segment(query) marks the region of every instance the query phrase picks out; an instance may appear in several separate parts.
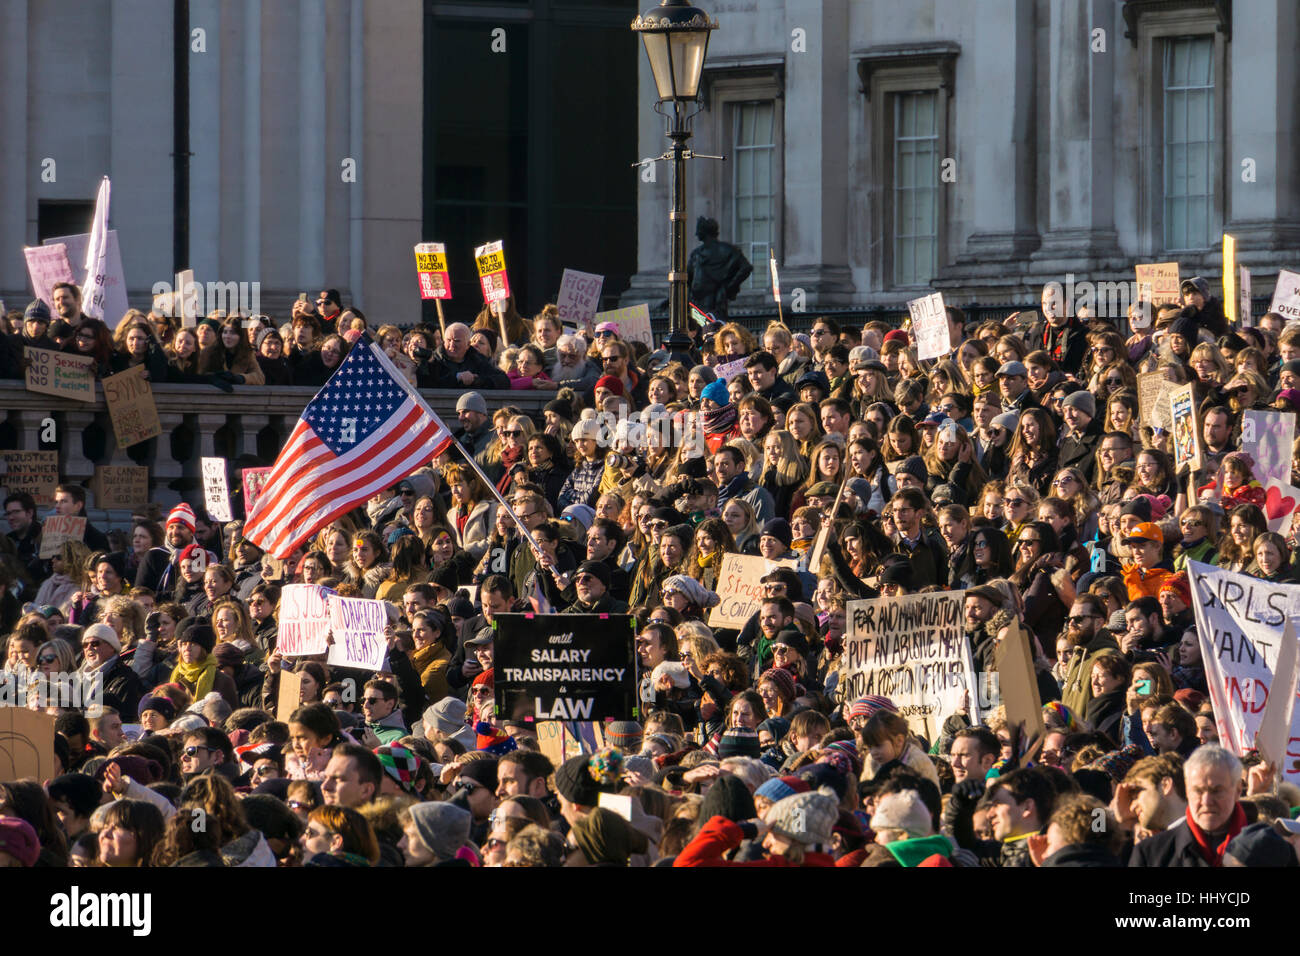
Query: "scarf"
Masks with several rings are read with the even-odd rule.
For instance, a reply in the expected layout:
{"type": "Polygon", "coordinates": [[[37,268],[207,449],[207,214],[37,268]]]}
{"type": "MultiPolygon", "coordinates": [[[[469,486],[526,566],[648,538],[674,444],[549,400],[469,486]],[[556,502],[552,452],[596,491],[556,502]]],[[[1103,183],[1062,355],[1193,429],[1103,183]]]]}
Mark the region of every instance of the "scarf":
{"type": "Polygon", "coordinates": [[[422,648],[417,648],[409,654],[417,674],[422,675],[424,671],[438,659],[439,653],[443,648],[440,640],[435,640],[422,648]]]}
{"type": "Polygon", "coordinates": [[[723,552],[720,550],[707,554],[697,554],[696,560],[699,567],[704,570],[717,569],[720,565],[723,552]]]}
{"type": "Polygon", "coordinates": [[[525,450],[521,445],[510,448],[503,448],[501,454],[501,463],[505,472],[496,485],[498,492],[504,493],[512,481],[512,469],[522,457],[525,450]]]}
{"type": "Polygon", "coordinates": [[[212,691],[217,670],[217,661],[214,653],[209,653],[201,662],[195,663],[178,662],[170,676],[170,681],[194,687],[193,695],[195,701],[199,701],[212,691]]]}
{"type": "Polygon", "coordinates": [[[1210,847],[1209,836],[1198,826],[1193,818],[1190,807],[1186,810],[1186,823],[1196,842],[1199,852],[1210,867],[1222,867],[1223,857],[1231,840],[1239,834],[1246,824],[1246,816],[1241,804],[1237,803],[1229,820],[1227,834],[1217,847],[1210,847]]]}
{"type": "Polygon", "coordinates": [[[736,425],[738,415],[735,403],[728,404],[712,410],[700,413],[705,434],[717,434],[726,432],[736,425]]]}

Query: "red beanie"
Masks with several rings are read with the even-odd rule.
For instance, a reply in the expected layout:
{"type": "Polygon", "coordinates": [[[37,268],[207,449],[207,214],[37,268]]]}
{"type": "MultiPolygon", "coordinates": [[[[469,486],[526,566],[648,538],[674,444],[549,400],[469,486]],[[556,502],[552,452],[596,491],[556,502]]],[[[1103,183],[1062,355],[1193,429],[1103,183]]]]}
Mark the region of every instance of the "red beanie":
{"type": "Polygon", "coordinates": [[[611,375],[606,375],[599,378],[594,387],[597,388],[604,388],[618,396],[624,396],[624,387],[621,379],[611,375]]]}
{"type": "Polygon", "coordinates": [[[472,686],[478,686],[482,684],[494,684],[494,668],[489,668],[477,676],[473,681],[472,686]]]}

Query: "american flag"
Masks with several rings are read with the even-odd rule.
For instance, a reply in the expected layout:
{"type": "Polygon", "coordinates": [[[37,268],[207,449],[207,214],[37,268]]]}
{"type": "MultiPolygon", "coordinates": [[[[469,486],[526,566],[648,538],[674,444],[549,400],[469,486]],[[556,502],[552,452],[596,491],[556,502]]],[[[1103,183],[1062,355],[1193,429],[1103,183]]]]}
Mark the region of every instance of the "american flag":
{"type": "Polygon", "coordinates": [[[257,546],[283,560],[325,525],[407,476],[442,453],[453,440],[447,428],[368,335],[356,343],[342,364],[308,405],[276,461],[246,523],[245,534],[257,546]]]}

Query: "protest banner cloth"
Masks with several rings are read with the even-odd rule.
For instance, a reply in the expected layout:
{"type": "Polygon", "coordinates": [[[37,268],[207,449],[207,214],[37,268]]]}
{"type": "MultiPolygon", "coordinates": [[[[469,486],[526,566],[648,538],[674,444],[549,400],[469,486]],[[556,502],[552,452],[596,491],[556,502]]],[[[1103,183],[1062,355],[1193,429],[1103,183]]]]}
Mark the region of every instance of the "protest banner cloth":
{"type": "Polygon", "coordinates": [[[1276,281],[1274,293],[1270,304],[1269,311],[1277,313],[1288,321],[1300,319],[1300,273],[1293,272],[1286,270],[1280,270],[1276,281]]]}
{"type": "Polygon", "coordinates": [[[96,466],[93,484],[94,499],[96,507],[107,510],[114,509],[134,509],[144,507],[149,501],[148,478],[148,467],[128,465],[124,466],[96,466]]]}
{"type": "Polygon", "coordinates": [[[1239,267],[1239,313],[1244,327],[1253,327],[1251,274],[1248,268],[1243,265],[1239,267]]]}
{"type": "Polygon", "coordinates": [[[1192,384],[1169,391],[1169,397],[1176,470],[1181,471],[1185,465],[1189,465],[1193,471],[1202,468],[1204,460],[1201,442],[1201,428],[1192,384]]]}
{"type": "Polygon", "coordinates": [[[1143,425],[1168,431],[1171,427],[1169,395],[1177,386],[1167,380],[1163,369],[1137,374],[1140,419],[1143,425]]]}
{"type": "Polygon", "coordinates": [[[287,722],[290,716],[301,704],[303,676],[300,674],[281,667],[277,698],[277,719],[283,722],[287,722]]]}
{"type": "MultiPolygon", "coordinates": [[[[1242,756],[1254,748],[1268,701],[1270,688],[1278,662],[1284,621],[1293,621],[1300,612],[1300,585],[1268,582],[1252,575],[1228,571],[1190,560],[1187,567],[1192,587],[1193,607],[1205,674],[1221,744],[1242,756]]],[[[1300,784],[1300,710],[1294,709],[1279,770],[1286,781],[1300,784]]]]}
{"type": "Polygon", "coordinates": [[[201,462],[201,470],[206,509],[209,516],[218,521],[225,522],[233,520],[226,471],[226,460],[220,457],[202,457],[201,462]]]}
{"type": "Polygon", "coordinates": [[[1181,300],[1179,284],[1179,262],[1166,262],[1134,266],[1138,291],[1138,298],[1150,302],[1153,308],[1168,303],[1178,304],[1181,300]]]}
{"type": "Polygon", "coordinates": [[[597,326],[602,323],[611,322],[618,324],[621,339],[626,342],[641,341],[652,351],[654,350],[653,336],[650,321],[649,304],[644,303],[633,306],[596,313],[592,322],[597,326]]]}
{"type": "Polygon", "coordinates": [[[57,451],[2,450],[0,454],[0,461],[3,472],[0,476],[0,484],[6,488],[7,494],[29,493],[39,507],[53,505],[54,491],[59,482],[57,451]]]}
{"type": "Polygon", "coordinates": [[[29,778],[39,781],[48,781],[59,773],[55,758],[55,716],[46,713],[17,706],[0,707],[0,781],[15,781],[29,778]]]}
{"type": "Polygon", "coordinates": [[[271,467],[241,469],[241,485],[243,492],[244,515],[250,514],[258,497],[267,483],[272,470],[271,467]]]}
{"type": "Polygon", "coordinates": [[[25,387],[29,391],[91,403],[96,401],[93,372],[94,362],[93,357],[61,352],[51,349],[25,346],[25,387]]]}
{"type": "Polygon", "coordinates": [[[52,288],[57,282],[75,282],[67,252],[67,246],[61,243],[24,248],[24,256],[35,297],[44,303],[53,313],[52,288]]]}
{"type": "Polygon", "coordinates": [[[716,582],[716,591],[721,601],[712,609],[708,623],[711,628],[724,627],[743,627],[747,620],[761,608],[762,598],[761,578],[776,567],[797,568],[797,559],[770,561],[760,556],[725,553],[722,559],[716,582]]]}
{"type": "Polygon", "coordinates": [[[743,358],[714,366],[714,371],[718,378],[726,382],[730,382],[734,378],[745,373],[745,365],[746,359],[743,358]]]}
{"type": "Polygon", "coordinates": [[[625,614],[555,614],[511,613],[495,615],[494,664],[497,713],[507,719],[599,721],[637,719],[637,678],[633,646],[634,618],[625,614]]]}
{"type": "Polygon", "coordinates": [[[382,601],[331,595],[328,600],[331,636],[327,661],[332,666],[341,666],[377,671],[383,668],[387,650],[386,628],[389,622],[388,604],[382,601]]]}
{"type": "Polygon", "coordinates": [[[85,516],[52,515],[43,521],[41,532],[41,543],[38,556],[42,558],[56,557],[65,541],[82,541],[87,521],[85,516]]]}
{"type": "Polygon", "coordinates": [[[590,328],[597,312],[604,281],[604,276],[565,268],[563,272],[560,290],[557,300],[557,307],[561,324],[575,327],[590,328]]]}
{"type": "Polygon", "coordinates": [[[418,281],[422,300],[434,299],[441,331],[445,334],[445,318],[441,300],[452,298],[445,248],[445,243],[418,243],[414,248],[418,281]]]}
{"type": "Polygon", "coordinates": [[[1253,476],[1266,486],[1270,481],[1289,483],[1291,475],[1291,462],[1295,433],[1296,419],[1294,413],[1261,409],[1243,410],[1241,425],[1241,451],[1249,455],[1253,463],[1253,476]]]}
{"type": "Polygon", "coordinates": [[[784,319],[777,264],[773,250],[769,249],[769,262],[772,284],[773,297],[778,307],[778,311],[779,321],[784,325],[784,319]]]}
{"type": "Polygon", "coordinates": [[[1225,233],[1222,237],[1222,255],[1223,259],[1222,278],[1223,303],[1226,316],[1230,323],[1240,323],[1239,302],[1237,294],[1236,247],[1235,237],[1225,233]]]}
{"type": "Polygon", "coordinates": [[[124,449],[162,434],[162,428],[145,365],[136,365],[124,371],[103,379],[104,392],[119,447],[124,449]]]}
{"type": "Polygon", "coordinates": [[[284,657],[305,656],[326,653],[328,648],[328,634],[330,627],[330,613],[328,599],[333,592],[317,585],[299,584],[288,584],[281,590],[280,614],[278,625],[276,650],[284,657]]]}
{"type": "Polygon", "coordinates": [[[951,351],[950,332],[942,294],[937,292],[920,298],[908,301],[907,305],[910,313],[912,332],[916,342],[918,358],[922,360],[942,357],[951,351]]]}
{"type": "Polygon", "coordinates": [[[847,606],[845,635],[836,690],[837,700],[853,700],[870,694],[889,697],[914,730],[930,741],[935,740],[945,718],[961,710],[964,698],[973,704],[978,700],[975,673],[964,626],[964,590],[851,601],[847,606]]]}
{"type": "MultiPolygon", "coordinates": [[[[1280,770],[1287,766],[1294,718],[1300,646],[1292,619],[1288,618],[1283,627],[1269,695],[1262,714],[1256,737],[1256,747],[1267,763],[1280,770]]],[[[1300,747],[1296,747],[1297,755],[1300,756],[1300,747]]],[[[1289,762],[1296,763],[1293,756],[1289,762]]]]}
{"type": "MultiPolygon", "coordinates": [[[[124,275],[117,230],[109,229],[107,233],[107,252],[104,297],[103,320],[110,330],[116,327],[130,307],[124,275]]],[[[75,270],[83,267],[91,237],[89,233],[48,238],[42,241],[43,246],[64,244],[69,261],[76,264],[75,270]]],[[[85,277],[79,275],[78,280],[85,277]]]]}
{"type": "Polygon", "coordinates": [[[103,176],[98,189],[90,236],[87,244],[83,270],[84,280],[81,284],[81,311],[88,317],[105,320],[108,278],[108,221],[111,191],[111,184],[108,176],[103,176]]]}

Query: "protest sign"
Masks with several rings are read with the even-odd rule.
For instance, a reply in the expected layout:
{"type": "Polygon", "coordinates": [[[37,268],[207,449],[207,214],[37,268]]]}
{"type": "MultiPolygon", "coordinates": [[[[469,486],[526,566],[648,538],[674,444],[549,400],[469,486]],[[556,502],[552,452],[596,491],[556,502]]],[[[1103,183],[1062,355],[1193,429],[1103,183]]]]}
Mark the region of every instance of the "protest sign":
{"type": "Polygon", "coordinates": [[[0,450],[0,461],[3,472],[0,476],[0,482],[6,489],[8,494],[30,493],[38,506],[53,505],[54,490],[59,481],[57,451],[50,451],[0,450]]]}
{"type": "Polygon", "coordinates": [[[414,248],[421,299],[448,299],[452,297],[444,243],[418,243],[414,248]]]}
{"type": "Polygon", "coordinates": [[[797,568],[797,559],[770,561],[762,557],[728,553],[723,556],[715,586],[721,602],[712,609],[708,623],[710,627],[742,627],[751,616],[760,610],[762,597],[761,577],[774,568],[780,566],[797,568]]]}
{"type": "Polygon", "coordinates": [[[1168,431],[1171,426],[1169,393],[1177,387],[1167,379],[1163,370],[1137,373],[1140,418],[1143,425],[1168,431]]]}
{"type": "Polygon", "coordinates": [[[536,722],[534,726],[540,751],[548,757],[556,768],[567,759],[583,753],[593,753],[605,747],[604,723],[591,721],[586,722],[549,720],[536,722]]]}
{"type": "MultiPolygon", "coordinates": [[[[1194,613],[1205,674],[1221,744],[1242,756],[1255,747],[1268,700],[1274,673],[1278,665],[1284,621],[1293,621],[1300,612],[1300,585],[1268,582],[1252,575],[1232,572],[1190,560],[1187,565],[1192,588],[1194,613]]],[[[1284,780],[1300,785],[1300,710],[1293,710],[1280,771],[1284,780]]]]}
{"type": "Polygon", "coordinates": [[[94,369],[93,357],[60,352],[52,349],[24,346],[26,360],[25,387],[29,391],[91,403],[95,402],[94,369]]]}
{"type": "MultiPolygon", "coordinates": [[[[103,290],[104,294],[103,319],[110,330],[116,327],[130,307],[128,300],[117,230],[109,229],[107,235],[107,246],[106,271],[103,290]]],[[[89,233],[48,238],[42,242],[43,246],[64,244],[69,262],[77,264],[77,269],[81,270],[86,260],[87,247],[91,237],[89,233]]],[[[84,274],[77,279],[79,285],[84,279],[84,274]]]]}
{"type": "Polygon", "coordinates": [[[287,722],[290,716],[301,704],[302,687],[303,679],[302,675],[282,667],[280,673],[277,700],[277,719],[283,722],[287,722]]]}
{"type": "Polygon", "coordinates": [[[1285,536],[1289,533],[1297,506],[1300,502],[1300,489],[1293,486],[1287,481],[1276,481],[1264,482],[1266,499],[1263,509],[1269,531],[1279,533],[1285,536]]]}
{"type": "Polygon", "coordinates": [[[1300,319],[1300,273],[1285,270],[1279,272],[1269,310],[1278,314],[1288,321],[1300,319]]]}
{"type": "Polygon", "coordinates": [[[1257,749],[1267,762],[1280,770],[1287,765],[1288,746],[1291,742],[1297,684],[1298,660],[1300,656],[1300,643],[1297,639],[1293,620],[1287,619],[1283,626],[1277,660],[1274,667],[1271,688],[1260,722],[1256,737],[1257,749]]]}
{"type": "Polygon", "coordinates": [[[331,595],[328,602],[333,643],[329,647],[327,662],[332,666],[352,667],[373,671],[382,669],[387,650],[385,629],[389,622],[388,605],[382,601],[331,595]]]}
{"type": "Polygon", "coordinates": [[[1261,409],[1243,410],[1241,425],[1241,451],[1249,455],[1253,462],[1253,476],[1266,486],[1271,481],[1289,483],[1291,475],[1291,456],[1295,435],[1296,419],[1294,413],[1261,409]]]}
{"type": "Polygon", "coordinates": [[[950,332],[942,294],[937,292],[920,298],[908,301],[912,331],[918,350],[918,358],[923,360],[936,358],[946,355],[951,349],[950,332]]]}
{"type": "Polygon", "coordinates": [[[1014,619],[1008,629],[1008,633],[997,649],[998,685],[1009,728],[1019,727],[1022,733],[1021,745],[1028,748],[1034,740],[1041,741],[1045,731],[1041,701],[1030,643],[1027,634],[1014,619]]]}
{"type": "Polygon", "coordinates": [[[1252,310],[1252,298],[1251,275],[1248,268],[1243,265],[1239,267],[1239,313],[1244,327],[1252,327],[1254,324],[1252,310]]]}
{"type": "Polygon", "coordinates": [[[585,327],[592,322],[597,312],[604,276],[565,268],[563,272],[557,307],[562,324],[578,327],[585,327]]]}
{"type": "Polygon", "coordinates": [[[224,522],[233,520],[226,471],[226,459],[219,457],[202,457],[201,468],[205,505],[208,515],[215,520],[224,522]]]}
{"type": "Polygon", "coordinates": [[[494,669],[497,711],[504,718],[516,720],[575,720],[579,721],[636,719],[636,673],[633,649],[634,621],[630,615],[509,613],[495,615],[494,669]]]}
{"type": "Polygon", "coordinates": [[[510,296],[510,292],[502,241],[498,240],[476,248],[474,252],[478,272],[485,300],[489,304],[505,300],[510,296]]]}
{"type": "Polygon", "coordinates": [[[59,773],[55,760],[55,716],[18,706],[0,707],[0,781],[14,781],[31,778],[39,782],[51,779],[59,773]]]}
{"type": "Polygon", "coordinates": [[[1189,465],[1193,471],[1202,467],[1203,463],[1199,416],[1197,411],[1193,386],[1187,385],[1169,391],[1169,397],[1176,470],[1181,471],[1185,465],[1189,465]]]}
{"type": "Polygon", "coordinates": [[[195,282],[195,275],[194,270],[188,269],[176,273],[174,290],[171,306],[173,313],[181,318],[181,324],[183,328],[195,328],[197,324],[199,289],[195,282]]]}
{"type": "Polygon", "coordinates": [[[328,598],[333,592],[317,585],[299,584],[289,584],[282,588],[276,650],[284,657],[305,656],[326,653],[328,647],[327,636],[330,626],[330,618],[328,598]]]}
{"type": "Polygon", "coordinates": [[[129,466],[96,466],[93,484],[94,498],[96,507],[107,510],[116,509],[133,509],[143,507],[149,501],[148,480],[148,468],[144,466],[127,465],[129,466]]]}
{"type": "Polygon", "coordinates": [[[258,468],[246,468],[241,470],[241,483],[243,492],[244,515],[251,514],[257,498],[262,492],[268,481],[272,469],[268,466],[258,468]]]}
{"type": "Polygon", "coordinates": [[[60,242],[55,244],[24,248],[24,255],[34,295],[53,311],[52,288],[57,282],[78,282],[73,276],[66,246],[60,242]]]}
{"type": "Polygon", "coordinates": [[[1135,270],[1138,289],[1138,298],[1149,301],[1153,307],[1168,303],[1180,303],[1179,278],[1179,262],[1167,262],[1141,265],[1136,265],[1135,270]]]}
{"type": "Polygon", "coordinates": [[[640,341],[653,351],[654,347],[648,304],[643,303],[638,305],[596,313],[592,321],[596,325],[606,322],[613,322],[618,324],[620,338],[626,342],[640,341]]]}
{"type": "Polygon", "coordinates": [[[1222,238],[1222,255],[1223,259],[1222,276],[1223,304],[1228,321],[1235,323],[1240,321],[1239,312],[1239,303],[1236,284],[1237,277],[1236,264],[1236,242],[1235,237],[1225,233],[1222,238]]]}
{"type": "Polygon", "coordinates": [[[720,364],[714,367],[714,371],[717,376],[724,381],[729,382],[734,378],[745,373],[745,365],[746,359],[742,358],[729,362],[720,364]]]}
{"type": "Polygon", "coordinates": [[[82,541],[87,521],[86,516],[74,516],[52,515],[44,520],[42,524],[39,558],[51,558],[57,555],[63,544],[68,541],[82,541]]]}
{"type": "Polygon", "coordinates": [[[977,701],[976,678],[964,629],[964,590],[851,601],[847,607],[845,635],[835,695],[845,701],[868,695],[888,696],[915,731],[934,741],[945,718],[960,710],[965,696],[972,702],[977,701]]]}
{"type": "Polygon", "coordinates": [[[119,447],[126,448],[162,434],[162,428],[145,366],[137,365],[103,380],[104,392],[119,447]]]}

